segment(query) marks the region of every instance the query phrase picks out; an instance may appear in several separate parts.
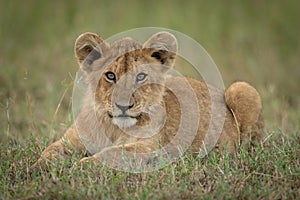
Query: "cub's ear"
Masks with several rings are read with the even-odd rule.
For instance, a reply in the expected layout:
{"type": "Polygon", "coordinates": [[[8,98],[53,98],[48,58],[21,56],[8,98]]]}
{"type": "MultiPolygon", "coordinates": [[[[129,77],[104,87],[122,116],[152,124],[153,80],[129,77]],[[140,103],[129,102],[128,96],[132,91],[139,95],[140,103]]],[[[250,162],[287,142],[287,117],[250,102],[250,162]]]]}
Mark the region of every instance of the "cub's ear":
{"type": "Polygon", "coordinates": [[[158,32],[152,36],[144,43],[143,48],[146,48],[151,49],[150,54],[151,52],[151,56],[161,62],[161,64],[162,64],[168,68],[169,68],[173,67],[175,60],[176,55],[178,48],[177,40],[173,34],[166,32],[158,32]]]}
{"type": "Polygon", "coordinates": [[[90,65],[96,60],[102,57],[104,52],[106,48],[109,48],[109,46],[101,37],[96,34],[88,32],[81,34],[76,40],[74,49],[75,55],[76,58],[81,67],[86,71],[90,71],[91,69],[90,65]]]}

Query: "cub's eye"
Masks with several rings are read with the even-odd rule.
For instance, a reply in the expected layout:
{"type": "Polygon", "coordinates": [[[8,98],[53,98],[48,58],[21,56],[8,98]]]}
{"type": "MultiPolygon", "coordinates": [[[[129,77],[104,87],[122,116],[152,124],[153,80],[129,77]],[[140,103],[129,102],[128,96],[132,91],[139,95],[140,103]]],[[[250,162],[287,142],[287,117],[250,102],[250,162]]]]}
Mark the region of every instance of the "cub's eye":
{"type": "Polygon", "coordinates": [[[105,74],[106,78],[109,82],[116,82],[116,77],[114,73],[109,71],[110,72],[106,72],[105,74]]]}
{"type": "Polygon", "coordinates": [[[140,83],[146,80],[147,74],[146,74],[142,72],[138,74],[137,74],[136,78],[136,82],[139,83],[140,83]]]}

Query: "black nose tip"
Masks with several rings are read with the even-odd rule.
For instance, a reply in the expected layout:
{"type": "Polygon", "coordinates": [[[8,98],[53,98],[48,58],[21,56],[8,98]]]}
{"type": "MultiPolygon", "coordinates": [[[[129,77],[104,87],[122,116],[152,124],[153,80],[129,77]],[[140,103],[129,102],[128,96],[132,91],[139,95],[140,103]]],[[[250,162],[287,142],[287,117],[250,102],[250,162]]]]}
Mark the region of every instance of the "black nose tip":
{"type": "Polygon", "coordinates": [[[134,104],[128,105],[122,106],[124,105],[120,105],[116,103],[115,102],[116,105],[123,113],[130,109],[134,106],[134,104]]]}

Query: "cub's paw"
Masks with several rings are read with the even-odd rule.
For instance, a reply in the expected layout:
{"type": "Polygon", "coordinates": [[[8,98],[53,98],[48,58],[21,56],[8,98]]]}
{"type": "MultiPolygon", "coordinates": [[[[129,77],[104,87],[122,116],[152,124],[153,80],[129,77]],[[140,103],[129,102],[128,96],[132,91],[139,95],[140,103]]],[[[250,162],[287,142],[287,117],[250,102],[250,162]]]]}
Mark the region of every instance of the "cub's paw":
{"type": "Polygon", "coordinates": [[[93,156],[89,156],[91,157],[86,157],[82,158],[79,162],[79,166],[80,165],[82,169],[87,169],[85,168],[92,165],[93,166],[94,166],[100,162],[93,156]]]}
{"type": "Polygon", "coordinates": [[[32,165],[31,166],[29,170],[31,174],[32,173],[35,171],[38,172],[49,172],[51,168],[53,168],[54,165],[52,161],[51,163],[51,160],[44,158],[40,158],[32,165]]]}
{"type": "Polygon", "coordinates": [[[80,160],[79,163],[82,164],[94,162],[96,161],[96,158],[92,156],[90,157],[85,157],[80,160]]]}

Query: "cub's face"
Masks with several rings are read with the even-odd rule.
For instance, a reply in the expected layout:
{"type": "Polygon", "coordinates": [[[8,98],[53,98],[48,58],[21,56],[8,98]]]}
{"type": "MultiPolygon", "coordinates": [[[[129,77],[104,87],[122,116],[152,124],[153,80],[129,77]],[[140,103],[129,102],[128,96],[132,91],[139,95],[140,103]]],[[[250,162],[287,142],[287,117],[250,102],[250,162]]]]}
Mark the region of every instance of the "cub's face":
{"type": "Polygon", "coordinates": [[[134,125],[138,122],[148,118],[154,106],[161,103],[162,97],[164,92],[164,88],[163,86],[165,78],[165,73],[159,61],[155,58],[151,57],[151,51],[144,49],[146,50],[137,50],[120,57],[102,72],[96,91],[96,102],[102,103],[105,108],[106,114],[112,119],[113,123],[122,128],[126,128],[134,125]]]}
{"type": "Polygon", "coordinates": [[[75,46],[75,54],[83,70],[85,70],[94,91],[96,108],[99,115],[108,117],[114,124],[121,128],[128,128],[137,125],[142,125],[149,122],[151,117],[162,102],[164,91],[164,85],[167,71],[173,66],[175,59],[175,55],[177,48],[177,43],[174,36],[165,32],[161,32],[154,35],[147,41],[143,45],[132,39],[126,38],[116,42],[110,46],[106,43],[97,35],[90,33],[86,33],[78,37],[75,46]]]}

